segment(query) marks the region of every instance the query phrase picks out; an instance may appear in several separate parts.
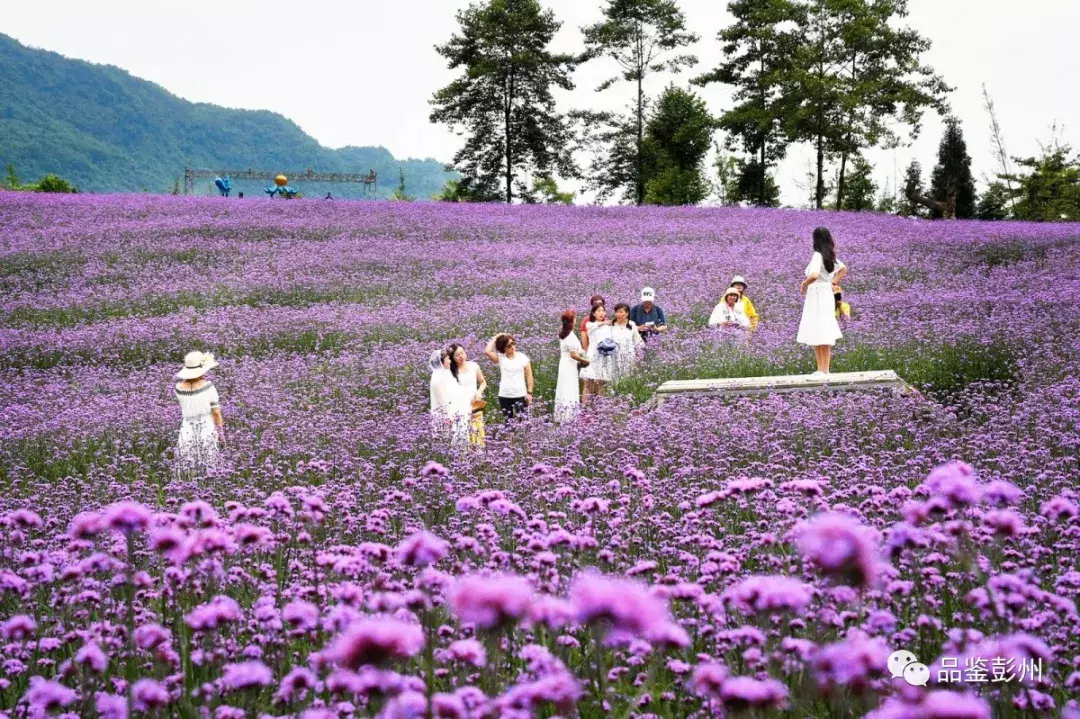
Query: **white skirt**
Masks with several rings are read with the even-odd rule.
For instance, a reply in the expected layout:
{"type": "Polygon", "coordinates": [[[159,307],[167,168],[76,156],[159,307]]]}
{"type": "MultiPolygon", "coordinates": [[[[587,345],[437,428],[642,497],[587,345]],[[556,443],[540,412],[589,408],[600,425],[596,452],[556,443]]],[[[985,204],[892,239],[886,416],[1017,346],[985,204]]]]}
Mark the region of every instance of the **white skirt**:
{"type": "Polygon", "coordinates": [[[796,342],[810,346],[833,346],[842,336],[835,314],[835,301],[830,283],[815,283],[808,287],[796,342]]]}
{"type": "Polygon", "coordinates": [[[580,368],[579,364],[568,356],[562,356],[560,361],[554,405],[555,421],[559,423],[571,421],[577,416],[580,406],[579,373],[580,368]]]}
{"type": "Polygon", "coordinates": [[[182,422],[178,438],[178,466],[183,471],[198,471],[212,468],[216,465],[219,451],[217,430],[210,416],[204,419],[182,422]]]}

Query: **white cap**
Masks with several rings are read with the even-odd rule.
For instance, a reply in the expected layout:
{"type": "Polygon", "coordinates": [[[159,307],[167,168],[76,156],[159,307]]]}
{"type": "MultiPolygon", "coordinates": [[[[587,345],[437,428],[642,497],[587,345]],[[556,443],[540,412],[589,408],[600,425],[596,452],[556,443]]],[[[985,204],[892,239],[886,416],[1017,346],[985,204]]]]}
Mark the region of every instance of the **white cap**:
{"type": "Polygon", "coordinates": [[[745,286],[747,285],[746,281],[744,277],[740,275],[734,276],[729,284],[732,285],[741,284],[745,286]]]}
{"type": "Polygon", "coordinates": [[[649,287],[646,287],[642,289],[640,297],[641,301],[655,301],[655,292],[653,288],[649,287]]]}

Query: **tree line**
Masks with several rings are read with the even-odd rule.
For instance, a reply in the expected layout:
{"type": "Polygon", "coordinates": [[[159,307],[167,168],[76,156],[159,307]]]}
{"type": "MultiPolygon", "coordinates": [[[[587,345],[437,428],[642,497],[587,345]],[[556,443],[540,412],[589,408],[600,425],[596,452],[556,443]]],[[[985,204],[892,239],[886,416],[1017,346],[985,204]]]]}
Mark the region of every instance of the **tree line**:
{"type": "Polygon", "coordinates": [[[690,72],[699,62],[687,49],[701,38],[689,30],[677,0],[603,0],[601,21],[582,28],[580,51],[560,54],[550,47],[562,24],[536,0],[480,0],[457,14],[458,31],[436,50],[458,76],[432,96],[431,121],[449,126],[465,140],[449,166],[461,176],[448,184],[439,198],[450,201],[571,202],[573,196],[559,190],[556,179],[579,180],[602,201],[612,199],[631,204],[695,205],[713,194],[724,204],[780,205],[774,169],[795,143],[812,146],[814,160],[808,172],[809,205],[818,209],[877,210],[918,216],[1044,219],[1080,219],[1080,161],[1067,145],[1045,146],[1042,157],[1008,159],[994,118],[1000,168],[981,199],[977,199],[959,121],[949,116],[948,84],[922,59],[931,42],[904,24],[908,0],[731,0],[727,5],[733,21],[716,35],[724,56],[718,66],[690,76],[687,88],[671,83],[654,97],[646,86],[652,74],[690,72]],[[903,192],[878,192],[865,150],[898,146],[917,137],[927,111],[948,117],[937,164],[925,189],[917,162],[908,168],[903,192]],[[625,92],[624,111],[558,110],[554,94],[575,89],[574,73],[580,66],[604,58],[617,70],[595,89],[625,92]],[[733,105],[714,118],[701,95],[718,84],[733,89],[733,105]],[[712,174],[705,167],[706,156],[716,148],[712,174]]]}

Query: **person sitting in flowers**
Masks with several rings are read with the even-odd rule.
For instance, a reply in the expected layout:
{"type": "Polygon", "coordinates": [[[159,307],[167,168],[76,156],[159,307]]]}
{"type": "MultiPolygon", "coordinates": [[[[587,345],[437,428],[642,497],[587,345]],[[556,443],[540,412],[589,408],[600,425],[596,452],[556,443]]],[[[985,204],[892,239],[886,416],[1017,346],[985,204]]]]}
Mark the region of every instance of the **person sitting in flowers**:
{"type": "Polygon", "coordinates": [[[746,315],[750,322],[750,330],[756,330],[759,320],[759,316],[750,298],[746,295],[747,285],[745,278],[741,275],[737,275],[730,281],[730,286],[739,290],[740,296],[740,302],[746,315]]]}
{"type": "Polygon", "coordinates": [[[741,299],[740,291],[733,286],[727,289],[721,301],[714,309],[708,321],[708,327],[735,327],[745,329],[751,329],[751,323],[745,312],[741,299]]]}

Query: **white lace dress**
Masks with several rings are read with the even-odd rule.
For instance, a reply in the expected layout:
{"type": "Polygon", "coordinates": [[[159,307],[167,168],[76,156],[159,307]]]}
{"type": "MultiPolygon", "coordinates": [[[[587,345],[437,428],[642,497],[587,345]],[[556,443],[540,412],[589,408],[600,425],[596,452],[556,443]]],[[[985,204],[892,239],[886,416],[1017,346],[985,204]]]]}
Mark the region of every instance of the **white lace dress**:
{"type": "Polygon", "coordinates": [[[611,337],[619,348],[614,357],[614,361],[610,381],[618,381],[632,372],[637,359],[639,349],[644,345],[644,341],[634,322],[628,321],[626,325],[622,326],[616,323],[611,326],[611,337]]]}
{"type": "Polygon", "coordinates": [[[212,410],[219,407],[219,397],[216,388],[208,381],[196,390],[183,390],[174,386],[174,391],[181,408],[183,419],[179,433],[177,455],[178,469],[189,472],[205,470],[216,466],[219,452],[218,436],[212,415],[212,410]]]}

